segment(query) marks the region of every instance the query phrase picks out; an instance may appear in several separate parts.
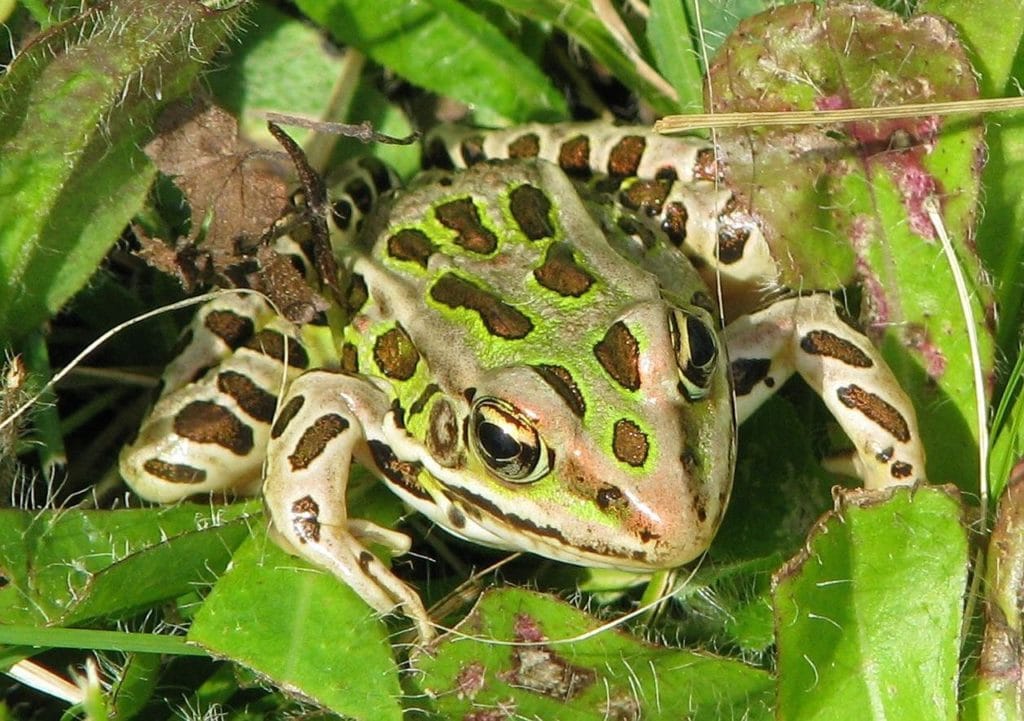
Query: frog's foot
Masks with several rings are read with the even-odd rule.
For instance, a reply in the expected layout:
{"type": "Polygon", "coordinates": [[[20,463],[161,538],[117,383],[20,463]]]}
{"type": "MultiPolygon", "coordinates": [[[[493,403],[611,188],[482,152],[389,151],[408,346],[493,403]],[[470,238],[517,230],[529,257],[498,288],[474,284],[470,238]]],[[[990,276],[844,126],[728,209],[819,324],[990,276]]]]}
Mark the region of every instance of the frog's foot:
{"type": "Polygon", "coordinates": [[[400,554],[409,549],[409,538],[364,520],[347,518],[346,496],[349,469],[355,452],[365,447],[364,422],[378,425],[388,410],[387,396],[365,377],[322,370],[305,373],[293,383],[282,403],[282,409],[271,430],[263,492],[271,520],[281,542],[291,551],[334,574],[377,611],[387,613],[398,607],[414,622],[421,640],[427,642],[434,635],[428,615],[418,595],[368,550],[362,541],[378,543],[400,554]]]}
{"type": "Polygon", "coordinates": [[[925,482],[925,457],[913,406],[878,351],[864,335],[853,329],[839,318],[833,299],[826,293],[786,299],[756,313],[740,318],[725,329],[735,387],[737,414],[740,421],[747,417],[796,370],[823,399],[830,411],[853,442],[856,453],[851,465],[868,489],[925,482]]]}

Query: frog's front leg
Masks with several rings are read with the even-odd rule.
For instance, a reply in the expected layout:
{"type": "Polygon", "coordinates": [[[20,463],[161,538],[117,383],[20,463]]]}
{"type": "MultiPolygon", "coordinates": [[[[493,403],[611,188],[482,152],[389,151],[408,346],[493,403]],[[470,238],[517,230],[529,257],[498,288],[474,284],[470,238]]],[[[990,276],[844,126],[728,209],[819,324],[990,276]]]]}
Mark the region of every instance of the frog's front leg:
{"type": "Polygon", "coordinates": [[[398,555],[410,549],[408,537],[347,515],[346,494],[352,457],[371,464],[364,423],[380,425],[389,408],[387,396],[367,377],[325,370],[313,370],[302,375],[291,385],[271,430],[263,492],[268,511],[279,541],[298,555],[319,566],[328,569],[377,610],[385,614],[400,606],[405,614],[416,623],[419,635],[425,642],[433,636],[430,620],[419,596],[365,547],[360,539],[385,545],[398,555]]]}
{"type": "Polygon", "coordinates": [[[868,489],[925,481],[925,457],[913,406],[879,352],[863,334],[853,329],[839,318],[833,298],[826,294],[815,294],[785,299],[755,313],[739,318],[726,328],[725,333],[734,382],[738,420],[742,422],[796,370],[822,398],[855,446],[854,467],[868,489]]]}

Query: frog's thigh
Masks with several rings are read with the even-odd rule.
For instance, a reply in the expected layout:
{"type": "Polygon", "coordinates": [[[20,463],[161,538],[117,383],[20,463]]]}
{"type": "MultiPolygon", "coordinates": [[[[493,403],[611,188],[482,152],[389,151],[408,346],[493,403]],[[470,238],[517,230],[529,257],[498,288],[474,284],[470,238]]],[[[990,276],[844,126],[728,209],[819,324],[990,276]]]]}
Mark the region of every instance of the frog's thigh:
{"type": "Polygon", "coordinates": [[[389,570],[360,542],[360,538],[381,542],[400,553],[408,550],[409,540],[401,534],[347,516],[346,493],[351,461],[366,441],[360,418],[381,420],[388,410],[387,398],[376,386],[359,376],[317,369],[301,375],[290,387],[271,432],[263,492],[271,520],[280,541],[298,555],[328,570],[348,585],[374,609],[386,613],[398,606],[415,622],[422,639],[429,639],[433,634],[427,614],[418,595],[389,570]]]}
{"type": "Polygon", "coordinates": [[[725,334],[737,389],[737,413],[742,422],[795,370],[818,392],[855,446],[854,468],[867,488],[876,488],[925,481],[924,454],[913,406],[878,351],[863,334],[851,328],[839,318],[833,299],[825,293],[782,300],[761,311],[739,319],[727,328],[725,334]]]}

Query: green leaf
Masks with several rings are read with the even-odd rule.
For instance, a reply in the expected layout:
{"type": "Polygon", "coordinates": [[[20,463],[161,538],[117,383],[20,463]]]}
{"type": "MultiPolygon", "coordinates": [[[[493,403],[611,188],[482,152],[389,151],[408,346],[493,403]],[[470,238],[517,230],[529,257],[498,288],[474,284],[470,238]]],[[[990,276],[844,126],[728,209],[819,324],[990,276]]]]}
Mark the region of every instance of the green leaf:
{"type": "Polygon", "coordinates": [[[650,79],[639,72],[636,62],[623,52],[588,0],[501,0],[497,4],[512,12],[516,12],[541,23],[548,23],[559,28],[593,55],[595,59],[607,68],[615,78],[626,85],[659,112],[665,114],[679,111],[681,106],[652,83],[650,79]]]}
{"type": "Polygon", "coordinates": [[[968,563],[968,540],[959,495],[947,488],[926,487],[915,489],[903,488],[885,493],[858,491],[840,492],[838,511],[827,514],[812,533],[806,550],[778,574],[775,589],[780,719],[891,719],[931,721],[957,718],[956,691],[968,563]]]}
{"type": "Polygon", "coordinates": [[[415,658],[416,682],[435,703],[442,718],[473,718],[500,707],[516,717],[600,721],[610,718],[676,719],[730,718],[771,719],[772,679],[766,671],[708,654],[656,646],[607,628],[589,635],[600,623],[574,607],[541,594],[515,589],[488,591],[456,630],[441,639],[436,648],[415,658]]]}
{"type": "Polygon", "coordinates": [[[647,25],[647,35],[659,72],[670,81],[679,95],[680,111],[698,113],[703,111],[703,74],[700,54],[693,41],[682,5],[678,0],[653,0],[650,4],[650,15],[647,25]]]}
{"type": "Polygon", "coordinates": [[[327,573],[281,551],[265,537],[249,539],[236,553],[230,569],[221,579],[197,615],[187,637],[214,653],[246,665],[273,681],[347,717],[385,721],[400,720],[398,670],[388,643],[386,626],[355,592],[327,573]]]}
{"type": "Polygon", "coordinates": [[[521,52],[482,16],[453,0],[434,0],[412,4],[403,0],[385,0],[369,3],[358,0],[300,0],[297,5],[310,17],[331,32],[337,39],[362,51],[370,57],[423,88],[476,105],[484,105],[512,121],[565,119],[567,112],[564,100],[533,60],[521,52]]]}
{"type": "Polygon", "coordinates": [[[27,47],[15,60],[0,86],[0,218],[0,314],[1,342],[10,343],[52,316],[83,285],[144,199],[155,172],[141,151],[160,106],[184,94],[238,16],[238,10],[214,12],[191,0],[170,0],[157,4],[136,0],[113,3],[96,5],[71,21],[56,26],[27,47]]]}
{"type": "Polygon", "coordinates": [[[0,510],[0,571],[9,583],[0,587],[0,624],[77,623],[95,617],[115,618],[192,591],[196,583],[210,583],[217,572],[228,564],[232,550],[249,533],[244,503],[217,511],[198,506],[110,511],[38,511],[0,510]]]}

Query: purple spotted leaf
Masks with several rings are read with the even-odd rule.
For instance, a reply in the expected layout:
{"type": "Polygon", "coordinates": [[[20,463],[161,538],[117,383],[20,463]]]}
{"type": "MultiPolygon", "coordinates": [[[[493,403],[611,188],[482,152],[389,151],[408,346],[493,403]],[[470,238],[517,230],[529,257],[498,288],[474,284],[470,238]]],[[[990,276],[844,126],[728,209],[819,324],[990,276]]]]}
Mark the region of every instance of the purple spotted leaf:
{"type": "Polygon", "coordinates": [[[597,721],[610,718],[678,719],[682,708],[693,718],[741,717],[768,720],[774,691],[772,677],[763,670],[718,656],[650,644],[609,628],[587,635],[599,626],[597,620],[563,602],[535,592],[508,588],[486,592],[455,632],[442,638],[429,654],[419,654],[412,660],[417,673],[413,676],[422,691],[435,700],[438,712],[445,718],[479,719],[500,718],[552,718],[597,721]],[[503,715],[490,715],[498,708],[503,715]]]}
{"type": "MultiPolygon", "coordinates": [[[[977,447],[971,365],[966,326],[953,279],[925,206],[929,198],[936,200],[966,276],[977,325],[982,326],[991,297],[973,250],[973,231],[984,147],[981,126],[974,118],[925,116],[919,118],[731,130],[719,133],[719,153],[740,206],[758,219],[781,270],[780,284],[796,290],[833,289],[858,282],[864,291],[861,312],[864,329],[880,346],[902,385],[914,398],[928,454],[930,479],[977,487],[977,456],[964,450],[977,447]]],[[[709,76],[709,104],[715,112],[795,111],[902,105],[977,98],[977,79],[951,24],[931,15],[906,20],[872,5],[804,3],[782,8],[745,20],[723,46],[709,76]]],[[[992,343],[981,327],[983,365],[991,368],[992,343]]]]}

